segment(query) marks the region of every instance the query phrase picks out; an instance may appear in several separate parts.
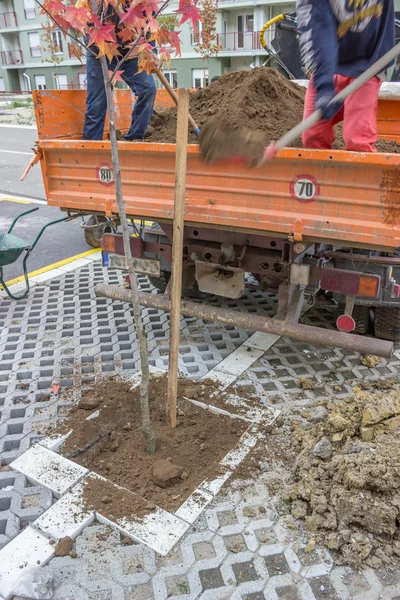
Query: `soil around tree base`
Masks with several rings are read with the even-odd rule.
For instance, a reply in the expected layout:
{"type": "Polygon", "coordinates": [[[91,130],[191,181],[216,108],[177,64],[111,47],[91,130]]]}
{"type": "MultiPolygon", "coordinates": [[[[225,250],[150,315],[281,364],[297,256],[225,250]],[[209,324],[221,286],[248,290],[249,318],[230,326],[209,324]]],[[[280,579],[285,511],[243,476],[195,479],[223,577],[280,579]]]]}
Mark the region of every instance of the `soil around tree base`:
{"type": "Polygon", "coordinates": [[[200,401],[215,392],[217,386],[213,383],[191,382],[183,381],[179,382],[178,403],[178,420],[176,429],[170,429],[166,413],[167,399],[167,378],[164,376],[150,383],[150,401],[152,422],[156,439],[156,451],[153,455],[145,452],[143,435],[141,429],[139,388],[132,390],[129,382],[108,380],[98,384],[86,392],[78,405],[62,423],[61,427],[63,431],[73,430],[61,451],[65,455],[85,467],[144,498],[150,503],[170,511],[176,510],[205,478],[214,479],[220,471],[219,462],[237,443],[249,424],[244,421],[213,413],[195,406],[182,397],[196,395],[200,401]],[[170,486],[162,487],[154,482],[153,467],[161,459],[176,466],[181,473],[170,486]],[[86,420],[95,410],[101,411],[97,418],[86,420]]]}

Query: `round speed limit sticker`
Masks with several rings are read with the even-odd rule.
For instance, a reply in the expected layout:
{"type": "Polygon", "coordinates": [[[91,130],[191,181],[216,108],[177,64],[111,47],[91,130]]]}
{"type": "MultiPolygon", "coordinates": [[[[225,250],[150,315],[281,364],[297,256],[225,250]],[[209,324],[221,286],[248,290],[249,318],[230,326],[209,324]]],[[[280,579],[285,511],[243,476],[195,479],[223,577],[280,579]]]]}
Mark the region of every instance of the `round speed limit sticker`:
{"type": "Polygon", "coordinates": [[[301,203],[310,203],[319,197],[320,193],[320,187],[316,179],[312,176],[307,174],[302,174],[304,175],[299,175],[293,179],[290,185],[290,190],[291,196],[301,203]]]}

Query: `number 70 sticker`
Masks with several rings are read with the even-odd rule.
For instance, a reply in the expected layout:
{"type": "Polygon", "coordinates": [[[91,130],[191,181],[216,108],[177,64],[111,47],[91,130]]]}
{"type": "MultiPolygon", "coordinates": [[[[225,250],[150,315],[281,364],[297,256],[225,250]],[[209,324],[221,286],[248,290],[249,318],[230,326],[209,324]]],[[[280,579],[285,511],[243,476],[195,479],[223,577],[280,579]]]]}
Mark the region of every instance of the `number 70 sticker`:
{"type": "Polygon", "coordinates": [[[297,175],[291,182],[290,185],[290,193],[293,198],[302,203],[310,203],[319,197],[320,193],[320,186],[316,179],[312,176],[307,174],[297,175]]]}

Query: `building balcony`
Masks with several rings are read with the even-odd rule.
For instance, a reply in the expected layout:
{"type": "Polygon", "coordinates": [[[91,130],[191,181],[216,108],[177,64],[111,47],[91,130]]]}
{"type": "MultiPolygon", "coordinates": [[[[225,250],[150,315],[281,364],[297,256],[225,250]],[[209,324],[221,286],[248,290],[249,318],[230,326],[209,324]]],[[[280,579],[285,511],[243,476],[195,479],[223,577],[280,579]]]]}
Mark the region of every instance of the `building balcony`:
{"type": "MultiPolygon", "coordinates": [[[[221,52],[239,52],[249,52],[263,50],[259,40],[259,32],[249,31],[247,32],[229,32],[217,34],[216,44],[221,47],[221,52]]],[[[195,36],[191,32],[191,46],[196,44],[195,36]]],[[[201,40],[201,32],[200,34],[200,42],[201,40]]]]}
{"type": "Polygon", "coordinates": [[[6,12],[4,13],[0,13],[0,30],[8,29],[10,28],[14,28],[18,26],[17,17],[15,12],[6,12]]]}
{"type": "Polygon", "coordinates": [[[1,64],[4,66],[23,65],[23,56],[22,52],[19,48],[18,50],[9,50],[0,52],[1,64]]]}
{"type": "Polygon", "coordinates": [[[225,33],[221,33],[217,35],[217,43],[221,48],[221,52],[248,52],[262,50],[262,47],[259,40],[259,32],[227,32],[225,33]]]}

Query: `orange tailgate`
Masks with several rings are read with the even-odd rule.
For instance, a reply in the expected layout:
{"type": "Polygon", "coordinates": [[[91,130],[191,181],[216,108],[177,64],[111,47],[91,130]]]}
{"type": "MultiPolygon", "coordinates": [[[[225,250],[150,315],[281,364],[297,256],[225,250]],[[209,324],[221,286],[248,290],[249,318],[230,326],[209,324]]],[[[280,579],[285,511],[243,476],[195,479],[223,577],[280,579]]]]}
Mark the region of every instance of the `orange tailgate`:
{"type": "MultiPolygon", "coordinates": [[[[347,245],[389,250],[400,246],[400,154],[366,154],[338,151],[285,149],[272,163],[256,169],[230,163],[209,166],[201,162],[197,145],[190,145],[188,152],[186,215],[187,222],[206,226],[293,237],[293,239],[343,243],[347,245]]],[[[85,91],[62,91],[46,90],[34,93],[42,159],[41,164],[49,205],[89,213],[117,213],[109,141],[80,141],[85,109],[85,91]]],[[[119,142],[122,179],[127,213],[131,216],[161,221],[172,219],[174,187],[175,144],[166,144],[119,142]]],[[[399,133],[399,101],[380,100],[379,125],[384,137],[394,139],[399,133]]],[[[119,90],[115,92],[117,128],[129,127],[131,115],[131,95],[129,90],[119,90]]]]}

